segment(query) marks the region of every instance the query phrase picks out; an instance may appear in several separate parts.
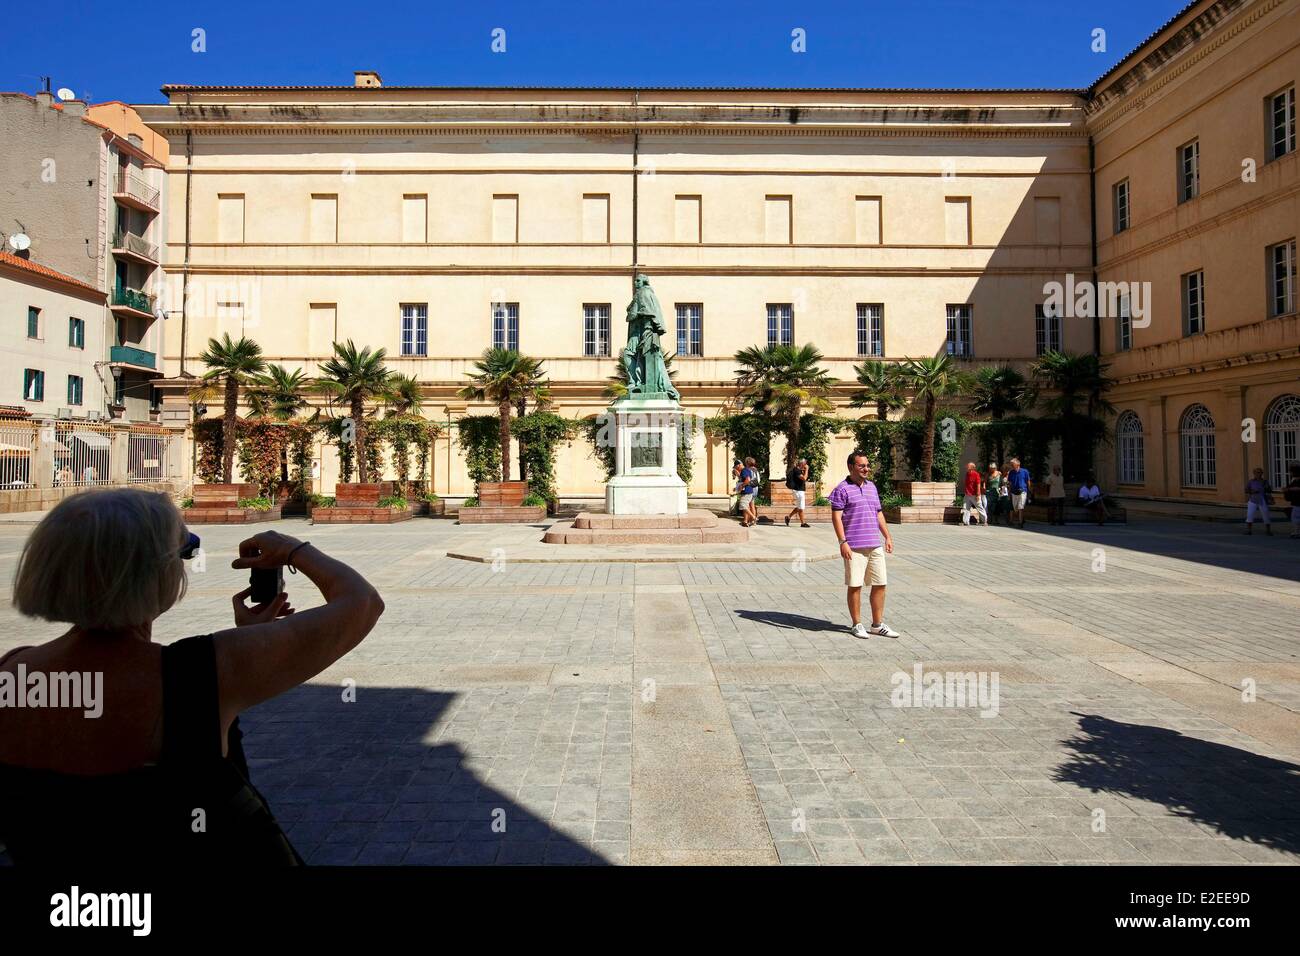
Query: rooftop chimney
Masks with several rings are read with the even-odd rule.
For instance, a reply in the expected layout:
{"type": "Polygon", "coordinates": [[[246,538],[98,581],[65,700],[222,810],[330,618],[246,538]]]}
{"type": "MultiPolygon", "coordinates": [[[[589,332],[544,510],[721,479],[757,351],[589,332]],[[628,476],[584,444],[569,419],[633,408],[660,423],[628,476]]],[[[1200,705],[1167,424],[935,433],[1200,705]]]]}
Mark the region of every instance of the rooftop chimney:
{"type": "Polygon", "coordinates": [[[354,71],[354,87],[378,87],[382,86],[382,82],[378,73],[373,71],[354,71]]]}
{"type": "Polygon", "coordinates": [[[85,116],[87,105],[83,100],[63,100],[63,111],[65,115],[72,116],[85,116]]]}
{"type": "Polygon", "coordinates": [[[53,94],[48,90],[42,90],[36,94],[35,98],[38,103],[43,106],[48,107],[52,106],[54,99],[53,94]]]}

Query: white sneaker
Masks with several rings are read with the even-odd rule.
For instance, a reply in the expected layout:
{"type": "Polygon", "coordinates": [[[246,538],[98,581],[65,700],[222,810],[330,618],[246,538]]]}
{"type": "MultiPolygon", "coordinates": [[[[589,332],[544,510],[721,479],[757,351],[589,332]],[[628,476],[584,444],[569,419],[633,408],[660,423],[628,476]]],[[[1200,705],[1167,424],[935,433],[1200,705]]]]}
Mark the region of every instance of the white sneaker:
{"type": "Polygon", "coordinates": [[[858,638],[865,639],[869,637],[868,626],[860,622],[852,626],[851,630],[853,635],[858,638]]]}
{"type": "Polygon", "coordinates": [[[868,633],[872,635],[889,637],[890,638],[898,638],[901,634],[891,629],[886,623],[882,622],[878,625],[873,626],[868,629],[868,633]]]}

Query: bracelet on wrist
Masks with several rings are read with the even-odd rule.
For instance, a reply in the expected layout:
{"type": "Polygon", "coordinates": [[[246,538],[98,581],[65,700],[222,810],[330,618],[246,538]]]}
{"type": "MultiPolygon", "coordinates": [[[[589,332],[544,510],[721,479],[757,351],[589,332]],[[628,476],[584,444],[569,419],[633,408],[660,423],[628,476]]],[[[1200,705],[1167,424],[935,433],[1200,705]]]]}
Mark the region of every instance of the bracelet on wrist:
{"type": "Polygon", "coordinates": [[[292,565],[293,558],[297,551],[311,543],[308,541],[302,541],[292,549],[287,557],[285,562],[291,573],[296,574],[298,573],[297,569],[292,565]]]}

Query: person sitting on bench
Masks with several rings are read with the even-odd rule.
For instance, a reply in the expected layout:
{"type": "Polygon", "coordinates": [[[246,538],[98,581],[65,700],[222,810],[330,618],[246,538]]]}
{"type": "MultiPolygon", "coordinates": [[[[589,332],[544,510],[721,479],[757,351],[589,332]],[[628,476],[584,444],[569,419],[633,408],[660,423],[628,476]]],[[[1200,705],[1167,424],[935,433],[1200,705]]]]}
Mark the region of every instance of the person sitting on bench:
{"type": "Polygon", "coordinates": [[[1103,525],[1108,514],[1104,501],[1104,497],[1096,482],[1096,476],[1090,473],[1079,491],[1079,500],[1081,505],[1086,508],[1091,516],[1095,517],[1099,526],[1103,525]]]}

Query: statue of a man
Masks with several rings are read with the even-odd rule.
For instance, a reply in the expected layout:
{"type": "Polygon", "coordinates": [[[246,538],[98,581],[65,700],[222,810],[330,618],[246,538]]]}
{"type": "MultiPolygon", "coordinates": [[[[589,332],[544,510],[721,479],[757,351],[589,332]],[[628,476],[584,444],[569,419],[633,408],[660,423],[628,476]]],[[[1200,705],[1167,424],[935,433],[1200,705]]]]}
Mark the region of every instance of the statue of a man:
{"type": "Polygon", "coordinates": [[[629,395],[665,395],[680,402],[680,396],[670,380],[665,364],[660,337],[667,333],[658,299],[644,274],[636,274],[634,281],[634,296],[627,309],[628,339],[622,354],[622,361],[627,374],[629,395]]]}

